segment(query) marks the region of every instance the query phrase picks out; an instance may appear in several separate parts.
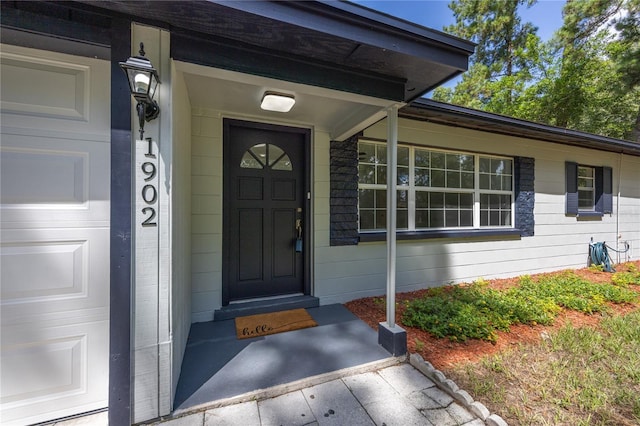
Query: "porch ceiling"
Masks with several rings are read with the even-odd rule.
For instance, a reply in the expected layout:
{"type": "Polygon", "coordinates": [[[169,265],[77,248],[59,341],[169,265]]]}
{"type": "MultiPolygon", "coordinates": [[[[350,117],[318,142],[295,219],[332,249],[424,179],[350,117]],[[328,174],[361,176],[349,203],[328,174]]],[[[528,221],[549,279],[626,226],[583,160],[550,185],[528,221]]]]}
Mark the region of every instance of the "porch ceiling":
{"type": "Polygon", "coordinates": [[[137,21],[168,29],[172,33],[171,56],[176,60],[338,90],[400,102],[411,101],[466,70],[475,45],[465,40],[344,1],[176,1],[80,0],[70,3],[78,7],[114,12],[131,17],[137,21]]]}
{"type": "Polygon", "coordinates": [[[327,132],[333,140],[341,140],[356,133],[386,116],[386,108],[392,106],[395,102],[323,88],[278,80],[182,62],[176,61],[176,70],[183,72],[191,106],[215,110],[227,115],[288,124],[313,127],[317,130],[327,132]],[[275,91],[295,95],[296,103],[289,113],[282,113],[265,111],[260,108],[260,102],[265,91],[275,91]]]}
{"type": "Polygon", "coordinates": [[[6,28],[53,35],[52,39],[79,39],[106,48],[111,41],[114,23],[132,21],[165,29],[171,34],[170,55],[175,61],[192,64],[195,68],[184,69],[192,105],[240,115],[314,126],[327,131],[336,140],[344,139],[384,117],[386,109],[393,105],[404,105],[466,70],[475,45],[467,41],[345,1],[247,1],[201,0],[185,1],[75,0],[66,2],[2,2],[3,36],[6,28]],[[293,111],[286,115],[263,112],[257,106],[265,89],[287,91],[295,94],[298,101],[293,111]],[[220,71],[213,74],[203,69],[220,71]]]}

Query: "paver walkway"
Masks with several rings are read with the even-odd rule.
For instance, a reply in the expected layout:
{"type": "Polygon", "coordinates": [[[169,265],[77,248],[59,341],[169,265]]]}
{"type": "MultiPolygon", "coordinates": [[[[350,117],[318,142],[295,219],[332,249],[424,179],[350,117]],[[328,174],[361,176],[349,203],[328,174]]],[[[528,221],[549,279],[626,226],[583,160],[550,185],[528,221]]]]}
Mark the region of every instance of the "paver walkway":
{"type": "Polygon", "coordinates": [[[271,398],[221,407],[186,415],[175,419],[153,423],[168,426],[202,426],[206,425],[225,426],[257,426],[350,425],[407,426],[412,425],[431,426],[478,426],[486,424],[461,405],[410,364],[405,363],[369,372],[344,377],[271,398]]]}

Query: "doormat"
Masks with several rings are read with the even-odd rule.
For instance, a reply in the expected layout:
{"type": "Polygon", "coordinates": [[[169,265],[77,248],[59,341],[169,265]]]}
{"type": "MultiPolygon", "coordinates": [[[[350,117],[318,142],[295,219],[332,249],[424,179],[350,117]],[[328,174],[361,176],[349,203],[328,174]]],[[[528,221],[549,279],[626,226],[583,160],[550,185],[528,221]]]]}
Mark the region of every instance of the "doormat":
{"type": "Polygon", "coordinates": [[[317,326],[317,324],[304,308],[290,310],[235,318],[236,330],[238,339],[243,339],[274,334],[282,332],[300,329],[317,326]]]}

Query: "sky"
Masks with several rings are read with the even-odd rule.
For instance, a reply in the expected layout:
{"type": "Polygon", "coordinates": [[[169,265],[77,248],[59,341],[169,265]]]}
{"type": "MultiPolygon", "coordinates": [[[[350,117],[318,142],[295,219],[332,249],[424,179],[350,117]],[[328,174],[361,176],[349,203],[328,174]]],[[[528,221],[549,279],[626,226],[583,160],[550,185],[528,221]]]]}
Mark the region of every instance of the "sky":
{"type": "MultiPolygon", "coordinates": [[[[352,0],[353,2],[385,13],[406,20],[431,28],[443,31],[444,26],[455,23],[452,11],[448,8],[449,0],[352,0]]],[[[544,41],[548,41],[562,24],[562,9],[566,0],[540,0],[530,8],[523,8],[521,15],[523,22],[530,22],[538,27],[538,35],[544,41]]],[[[445,83],[444,87],[453,87],[460,78],[445,83]]]]}
{"type": "MultiPolygon", "coordinates": [[[[452,12],[448,7],[449,0],[351,0],[355,3],[428,27],[439,30],[446,26],[455,22],[452,12]]],[[[540,0],[530,8],[525,8],[522,12],[523,21],[529,21],[538,27],[538,34],[544,42],[551,37],[554,31],[562,25],[562,8],[565,3],[565,0],[540,0]]]]}

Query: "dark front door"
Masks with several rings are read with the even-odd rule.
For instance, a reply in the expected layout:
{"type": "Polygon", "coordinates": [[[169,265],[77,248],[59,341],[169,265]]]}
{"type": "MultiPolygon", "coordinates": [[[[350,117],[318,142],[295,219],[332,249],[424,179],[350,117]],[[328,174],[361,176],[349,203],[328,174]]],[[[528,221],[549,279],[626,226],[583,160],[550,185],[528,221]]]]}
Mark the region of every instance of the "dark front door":
{"type": "Polygon", "coordinates": [[[237,300],[308,292],[305,286],[306,241],[307,203],[307,151],[309,140],[308,130],[230,120],[225,120],[224,135],[224,228],[223,232],[225,260],[223,271],[223,304],[237,300]]]}

